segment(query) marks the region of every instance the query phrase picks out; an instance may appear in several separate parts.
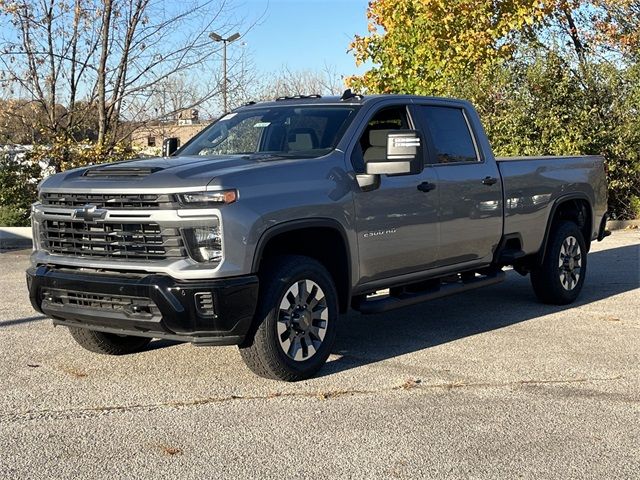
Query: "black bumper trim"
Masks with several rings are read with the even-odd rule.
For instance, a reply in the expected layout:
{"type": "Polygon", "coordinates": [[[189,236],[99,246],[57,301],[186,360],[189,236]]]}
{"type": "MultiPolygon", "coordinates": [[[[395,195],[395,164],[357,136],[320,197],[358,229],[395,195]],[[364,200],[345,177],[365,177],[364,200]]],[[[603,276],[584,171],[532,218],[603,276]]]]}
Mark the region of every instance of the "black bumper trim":
{"type": "Polygon", "coordinates": [[[27,277],[31,303],[36,310],[53,318],[56,324],[85,328],[112,333],[143,336],[190,342],[200,345],[234,345],[242,342],[252,323],[258,296],[258,278],[254,275],[213,280],[179,281],[166,275],[154,274],[143,276],[135,276],[78,272],[56,269],[50,266],[41,266],[27,270],[27,277]],[[160,310],[160,315],[138,315],[123,311],[110,311],[78,305],[57,303],[43,297],[43,292],[48,289],[69,290],[98,295],[141,297],[151,299],[160,310]],[[215,315],[204,315],[198,310],[194,297],[198,293],[212,294],[215,315]]]}

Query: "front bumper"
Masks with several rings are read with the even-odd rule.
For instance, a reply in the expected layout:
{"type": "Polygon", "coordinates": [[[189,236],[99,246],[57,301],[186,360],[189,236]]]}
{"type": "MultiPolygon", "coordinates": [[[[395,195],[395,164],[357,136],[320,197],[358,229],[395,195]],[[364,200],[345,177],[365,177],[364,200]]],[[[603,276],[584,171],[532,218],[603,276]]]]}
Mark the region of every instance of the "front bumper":
{"type": "Polygon", "coordinates": [[[200,345],[232,345],[242,343],[251,325],[257,301],[258,291],[258,276],[247,276],[213,280],[178,281],[166,275],[116,274],[87,273],[70,269],[41,266],[30,268],[26,273],[32,306],[38,311],[52,318],[55,324],[78,327],[111,333],[169,339],[190,342],[200,345]]]}

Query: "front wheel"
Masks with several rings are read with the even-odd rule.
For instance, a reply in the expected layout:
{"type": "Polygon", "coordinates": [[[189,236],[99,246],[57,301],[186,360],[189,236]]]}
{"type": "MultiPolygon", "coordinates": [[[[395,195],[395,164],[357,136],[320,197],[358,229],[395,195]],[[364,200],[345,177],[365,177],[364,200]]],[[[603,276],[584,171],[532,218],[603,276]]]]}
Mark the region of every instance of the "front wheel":
{"type": "Polygon", "coordinates": [[[300,256],[285,256],[275,259],[260,275],[261,289],[254,329],[240,348],[241,356],[248,367],[256,374],[266,378],[294,381],[302,380],[311,377],[323,366],[329,356],[335,339],[338,314],[338,303],[336,291],[332,277],[323,265],[311,258],[300,256]]]}
{"type": "Polygon", "coordinates": [[[547,304],[564,305],[571,303],[577,298],[582,288],[585,279],[587,264],[587,251],[585,242],[581,231],[575,223],[568,221],[563,221],[555,226],[551,234],[543,263],[532,270],[531,275],[531,280],[534,291],[540,301],[547,304]]]}

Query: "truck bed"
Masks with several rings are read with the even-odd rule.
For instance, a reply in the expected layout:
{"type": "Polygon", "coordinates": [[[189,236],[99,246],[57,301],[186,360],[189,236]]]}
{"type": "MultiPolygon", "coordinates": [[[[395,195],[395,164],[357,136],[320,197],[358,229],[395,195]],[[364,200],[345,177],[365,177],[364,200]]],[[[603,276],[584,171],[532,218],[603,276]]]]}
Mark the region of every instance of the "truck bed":
{"type": "Polygon", "coordinates": [[[523,252],[528,254],[537,252],[541,246],[553,203],[558,197],[573,196],[588,199],[590,204],[594,206],[591,219],[593,228],[597,229],[599,220],[606,211],[606,182],[604,172],[604,158],[600,156],[541,156],[537,157],[500,157],[496,159],[503,183],[503,196],[505,217],[504,224],[504,235],[521,234],[523,252]]]}

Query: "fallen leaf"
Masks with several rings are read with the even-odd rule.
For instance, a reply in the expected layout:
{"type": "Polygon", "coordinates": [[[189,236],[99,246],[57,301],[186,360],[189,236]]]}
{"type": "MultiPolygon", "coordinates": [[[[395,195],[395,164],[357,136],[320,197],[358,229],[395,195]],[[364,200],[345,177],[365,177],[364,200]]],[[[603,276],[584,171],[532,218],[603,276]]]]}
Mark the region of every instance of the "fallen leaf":
{"type": "Polygon", "coordinates": [[[160,445],[161,450],[166,454],[171,456],[176,455],[180,455],[182,454],[182,450],[180,448],[167,446],[163,445],[160,445]]]}
{"type": "Polygon", "coordinates": [[[403,383],[401,387],[406,390],[418,387],[422,380],[418,379],[409,378],[403,383]]]}
{"type": "Polygon", "coordinates": [[[62,367],[61,370],[66,373],[70,374],[76,378],[83,378],[88,376],[89,375],[85,372],[80,370],[72,367],[62,367]]]}

